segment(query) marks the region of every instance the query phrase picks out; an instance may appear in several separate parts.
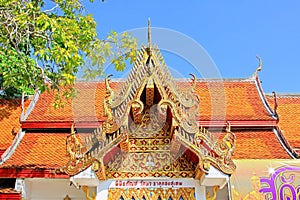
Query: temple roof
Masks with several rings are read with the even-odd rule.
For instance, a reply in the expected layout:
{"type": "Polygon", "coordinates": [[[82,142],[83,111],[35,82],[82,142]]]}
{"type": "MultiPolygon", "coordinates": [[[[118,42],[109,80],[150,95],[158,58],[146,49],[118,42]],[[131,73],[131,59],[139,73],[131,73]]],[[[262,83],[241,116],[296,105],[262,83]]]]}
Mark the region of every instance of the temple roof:
{"type": "MultiPolygon", "coordinates": [[[[64,166],[68,160],[66,153],[65,137],[70,133],[40,132],[31,133],[27,132],[12,157],[1,166],[3,168],[9,168],[13,167],[24,168],[58,169],[64,166]]],[[[260,119],[265,119],[273,120],[267,113],[258,96],[253,81],[242,81],[228,80],[223,83],[226,96],[226,104],[228,111],[226,115],[227,119],[250,119],[255,120],[260,119]],[[244,101],[250,105],[245,108],[239,105],[246,105],[236,102],[238,97],[239,101],[244,101]],[[239,114],[246,109],[253,110],[245,115],[239,114]],[[230,98],[231,94],[236,98],[230,98]]],[[[282,146],[272,130],[257,130],[246,128],[243,130],[238,130],[234,131],[237,139],[237,145],[233,159],[286,159],[291,158],[282,146]]],[[[300,97],[294,97],[287,96],[278,98],[279,104],[278,111],[280,118],[280,125],[284,131],[284,135],[288,140],[295,141],[290,143],[297,146],[297,137],[295,137],[297,133],[297,118],[300,111],[300,97]]],[[[48,120],[53,119],[58,120],[57,117],[63,115],[52,107],[50,103],[44,108],[40,104],[51,100],[51,94],[43,93],[40,98],[28,120],[36,115],[38,117],[37,111],[44,114],[40,117],[46,116],[48,120]],[[46,108],[49,112],[40,111],[46,108]],[[45,113],[51,113],[48,115],[45,113]]],[[[197,82],[197,92],[200,96],[201,100],[201,108],[204,113],[210,111],[209,93],[206,81],[197,82]]],[[[84,89],[82,93],[85,100],[90,100],[87,95],[89,90],[84,88],[91,85],[98,88],[91,93],[96,93],[96,101],[101,98],[104,88],[103,83],[79,83],[78,85],[84,89]]],[[[15,117],[9,122],[18,123],[20,117],[15,117]]],[[[180,88],[184,89],[184,85],[189,83],[179,82],[180,88]]],[[[103,112],[101,106],[95,108],[99,113],[103,112]]],[[[210,115],[207,115],[203,119],[209,120],[210,115]]],[[[269,103],[274,100],[268,97],[269,103]]],[[[41,118],[37,118],[35,122],[39,122],[41,118]]],[[[223,137],[225,133],[221,133],[220,136],[223,137]]],[[[211,85],[218,82],[210,82],[211,85]]],[[[70,114],[69,120],[73,119],[70,114]]],[[[65,108],[65,111],[70,108],[65,108]]]]}
{"type": "Polygon", "coordinates": [[[26,133],[24,137],[16,150],[9,160],[6,161],[0,168],[10,168],[14,167],[19,168],[24,168],[53,169],[58,169],[65,165],[69,158],[66,152],[66,148],[65,139],[69,133],[56,133],[54,132],[50,133],[37,132],[33,133],[26,133]]]}
{"type": "MultiPolygon", "coordinates": [[[[265,107],[262,101],[257,88],[256,81],[252,79],[232,80],[223,80],[208,81],[204,79],[198,79],[196,85],[195,92],[200,98],[200,107],[198,121],[208,122],[213,120],[222,121],[275,121],[265,107]]],[[[96,82],[90,83],[78,82],[75,86],[78,92],[78,97],[73,100],[69,100],[63,108],[54,108],[52,104],[53,104],[54,93],[43,93],[39,98],[33,110],[28,117],[23,123],[24,128],[37,126],[42,127],[43,122],[49,128],[57,126],[61,123],[61,128],[69,128],[74,121],[76,127],[77,127],[85,123],[90,124],[91,127],[96,127],[105,120],[102,102],[104,101],[105,91],[105,82],[96,82]],[[51,122],[55,122],[56,123],[51,125],[51,122]]],[[[178,84],[180,90],[185,90],[190,87],[190,83],[179,80],[175,82],[178,84]]],[[[112,89],[120,89],[124,82],[115,82],[111,81],[112,89]]]]}
{"type": "MultiPolygon", "coordinates": [[[[18,168],[59,169],[65,165],[69,157],[66,153],[66,147],[65,138],[70,133],[44,132],[35,132],[33,133],[27,132],[12,157],[3,164],[0,168],[10,168],[14,167],[18,168]]],[[[244,80],[226,80],[222,82],[226,96],[226,120],[248,120],[252,121],[261,120],[275,121],[266,110],[262,103],[253,80],[246,79],[244,80]]],[[[233,159],[289,159],[290,157],[272,130],[254,129],[248,127],[244,127],[234,131],[237,139],[236,143],[237,145],[233,159]]],[[[286,95],[277,97],[278,105],[279,125],[282,130],[284,136],[293,147],[297,149],[299,142],[298,132],[299,127],[300,105],[300,95],[286,95]]],[[[87,118],[90,117],[79,113],[78,119],[87,120],[104,120],[102,104],[92,104],[95,102],[103,102],[104,90],[104,82],[98,83],[78,83],[77,87],[81,89],[78,96],[82,98],[83,102],[90,101],[93,106],[89,107],[87,103],[75,102],[80,106],[78,110],[85,109],[86,113],[94,114],[94,110],[88,110],[95,107],[97,117],[87,118]],[[89,97],[89,95],[96,96],[95,101],[89,97]]],[[[40,96],[39,100],[32,111],[27,120],[36,122],[49,121],[56,121],[60,119],[72,121],[74,116],[70,102],[66,106],[62,112],[53,108],[51,104],[52,94],[45,93],[40,96]]],[[[2,120],[0,125],[3,131],[0,138],[1,146],[7,148],[12,141],[13,137],[11,134],[11,125],[19,125],[19,117],[21,113],[20,102],[15,100],[7,101],[2,101],[2,108],[1,112],[2,120]]],[[[200,120],[209,120],[211,117],[211,105],[211,99],[208,84],[211,86],[219,85],[218,81],[212,81],[198,80],[196,87],[196,91],[200,98],[200,120]]],[[[271,107],[273,107],[274,98],[270,96],[266,96],[271,107]]],[[[177,82],[182,90],[188,83],[181,82],[177,82]]],[[[113,87],[117,88],[122,82],[112,83],[113,87]]],[[[31,102],[26,101],[26,106],[31,102]]],[[[221,139],[225,133],[221,133],[221,139]]]]}
{"type": "MultiPolygon", "coordinates": [[[[100,181],[109,178],[119,178],[112,173],[119,173],[118,169],[125,171],[131,170],[131,163],[135,163],[139,173],[150,172],[147,176],[154,177],[152,173],[157,173],[156,177],[181,177],[180,172],[187,170],[185,177],[199,179],[208,172],[211,165],[226,174],[230,175],[235,171],[236,167],[232,159],[287,159],[297,157],[290,145],[297,149],[297,132],[288,132],[289,136],[285,136],[278,126],[278,114],[287,119],[279,122],[280,127],[292,129],[297,125],[298,116],[300,112],[300,97],[297,103],[291,100],[285,102],[282,110],[270,107],[261,87],[257,72],[262,68],[261,58],[259,67],[251,77],[243,79],[197,79],[193,74],[191,79],[174,79],[164,61],[158,47],[150,44],[150,30],[148,47],[143,46],[139,51],[131,71],[126,80],[110,79],[111,75],[107,76],[104,81],[96,82],[78,82],[73,85],[77,93],[75,97],[66,101],[63,107],[53,107],[55,96],[53,91],[41,94],[37,93],[26,114],[22,114],[21,121],[22,130],[13,144],[2,160],[3,164],[0,167],[0,176],[12,177],[13,172],[8,170],[14,169],[19,170],[26,169],[25,173],[31,174],[30,170],[50,170],[50,177],[54,174],[67,175],[76,175],[91,166],[100,181]],[[189,169],[178,168],[181,162],[189,164],[189,169]],[[124,163],[117,168],[112,167],[116,158],[118,163],[124,163]],[[139,163],[132,162],[131,157],[135,158],[140,157],[139,163]],[[161,166],[168,170],[169,175],[162,173],[161,166]],[[82,130],[84,134],[79,135],[78,130],[82,130]],[[153,157],[156,158],[157,163],[152,162],[153,157]]],[[[4,119],[7,130],[11,129],[9,121],[16,122],[15,113],[4,119]]],[[[12,139],[8,143],[1,145],[7,148],[12,139]]],[[[36,177],[45,176],[39,172],[36,177]]],[[[135,174],[130,177],[142,177],[135,174]]],[[[19,123],[14,124],[19,127],[19,123]]]]}
{"type": "MultiPolygon", "coordinates": [[[[47,133],[37,132],[35,133],[26,133],[19,146],[11,158],[2,165],[1,168],[9,168],[13,167],[20,168],[57,169],[64,167],[70,157],[66,153],[66,148],[65,139],[69,133],[47,133]]],[[[237,145],[233,159],[289,159],[290,157],[281,145],[272,130],[242,130],[240,131],[235,131],[237,139],[237,145]]],[[[224,133],[213,133],[220,135],[220,139],[226,134],[224,133]]]]}
{"type": "MultiPolygon", "coordinates": [[[[267,110],[259,93],[255,79],[248,78],[246,79],[214,80],[197,79],[195,91],[200,97],[199,123],[214,120],[235,121],[248,121],[256,123],[256,121],[272,121],[276,127],[276,121],[267,110]],[[225,105],[226,110],[221,111],[211,110],[217,105],[225,105]]],[[[72,101],[68,101],[64,108],[55,109],[52,105],[53,101],[53,93],[46,92],[41,95],[29,116],[23,123],[31,122],[37,124],[39,128],[46,128],[39,125],[45,122],[74,122],[102,122],[107,118],[103,116],[103,104],[105,93],[105,82],[98,82],[88,83],[80,82],[75,85],[78,90],[78,98],[72,101]]],[[[65,140],[68,132],[61,133],[51,132],[27,132],[14,153],[11,158],[4,163],[0,168],[28,168],[51,169],[59,169],[66,165],[69,157],[66,153],[66,145],[65,140]]],[[[246,126],[235,131],[237,141],[237,145],[233,159],[288,159],[290,157],[274,133],[273,129],[251,129],[252,125],[246,126]]],[[[300,109],[300,96],[281,96],[278,98],[279,106],[277,111],[280,117],[279,125],[284,131],[284,135],[293,146],[298,144],[296,135],[299,125],[297,122],[300,109]]],[[[7,130],[10,124],[19,124],[19,116],[21,112],[19,104],[13,100],[2,105],[10,105],[12,112],[9,118],[2,117],[1,126],[5,127],[1,130],[7,130]]],[[[190,83],[182,80],[176,80],[180,90],[184,90],[188,87],[190,87],[190,83]]],[[[111,83],[112,88],[119,90],[124,82],[120,81],[111,83]]],[[[8,141],[4,139],[6,137],[0,137],[0,141],[6,141],[6,149],[12,140],[8,141]]],[[[272,107],[273,99],[268,95],[268,101],[272,107]]],[[[220,134],[221,138],[226,134],[224,132],[220,134]]],[[[66,125],[64,128],[71,127],[66,125]]],[[[5,132],[7,135],[9,131],[5,132]]]]}

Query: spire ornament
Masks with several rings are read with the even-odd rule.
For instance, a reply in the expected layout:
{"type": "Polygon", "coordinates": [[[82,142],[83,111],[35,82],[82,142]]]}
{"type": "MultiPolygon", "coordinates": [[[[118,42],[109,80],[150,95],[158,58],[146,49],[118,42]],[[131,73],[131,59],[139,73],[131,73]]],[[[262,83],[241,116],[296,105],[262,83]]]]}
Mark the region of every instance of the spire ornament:
{"type": "Polygon", "coordinates": [[[148,18],[148,47],[150,50],[151,42],[151,35],[150,22],[150,18],[148,18]]]}
{"type": "Polygon", "coordinates": [[[275,91],[272,92],[272,93],[274,97],[274,108],[273,109],[276,117],[278,118],[277,107],[278,109],[277,95],[275,91]]]}
{"type": "Polygon", "coordinates": [[[262,69],[262,61],[261,56],[260,58],[257,54],[256,57],[259,61],[259,65],[256,70],[255,72],[256,76],[259,70],[260,72],[262,69]]]}

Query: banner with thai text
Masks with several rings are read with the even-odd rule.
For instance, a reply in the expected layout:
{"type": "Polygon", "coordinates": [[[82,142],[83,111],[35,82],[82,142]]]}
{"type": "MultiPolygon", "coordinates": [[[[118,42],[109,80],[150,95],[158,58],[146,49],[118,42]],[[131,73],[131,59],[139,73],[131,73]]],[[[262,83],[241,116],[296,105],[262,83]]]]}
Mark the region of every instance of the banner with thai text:
{"type": "Polygon", "coordinates": [[[237,160],[235,162],[237,166],[236,172],[232,175],[230,179],[231,191],[231,195],[233,200],[300,200],[300,161],[294,160],[237,160]]]}

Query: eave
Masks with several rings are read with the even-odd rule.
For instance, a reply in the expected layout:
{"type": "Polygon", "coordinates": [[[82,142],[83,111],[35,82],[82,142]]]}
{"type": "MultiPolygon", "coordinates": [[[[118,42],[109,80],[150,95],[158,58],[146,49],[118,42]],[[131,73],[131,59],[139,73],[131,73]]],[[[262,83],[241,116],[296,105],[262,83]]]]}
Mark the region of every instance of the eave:
{"type": "Polygon", "coordinates": [[[94,121],[75,122],[73,121],[34,121],[32,122],[28,121],[24,121],[26,122],[22,122],[21,127],[23,129],[49,129],[53,128],[57,129],[64,128],[71,128],[72,125],[75,124],[75,127],[78,128],[98,128],[101,123],[102,125],[102,122],[94,121]]]}
{"type": "Polygon", "coordinates": [[[267,127],[276,127],[277,125],[277,121],[275,120],[226,120],[219,121],[215,120],[209,121],[211,120],[201,120],[197,122],[200,126],[212,128],[225,127],[226,127],[227,122],[229,121],[231,125],[231,127],[260,127],[258,128],[267,127]]]}
{"type": "Polygon", "coordinates": [[[0,168],[0,177],[3,178],[65,178],[63,179],[71,177],[70,176],[64,173],[56,173],[56,171],[55,170],[47,169],[35,169],[17,168],[0,168]]]}
{"type": "MultiPolygon", "coordinates": [[[[75,124],[75,128],[98,128],[100,124],[104,123],[103,122],[95,121],[84,121],[80,122],[68,121],[24,121],[21,125],[22,129],[36,129],[67,128],[71,128],[72,124],[76,123],[75,124]]],[[[204,127],[212,127],[210,128],[219,127],[226,127],[227,121],[230,121],[231,126],[234,127],[260,127],[258,128],[265,127],[273,127],[277,126],[277,120],[200,120],[199,119],[198,124],[204,127]]]]}
{"type": "Polygon", "coordinates": [[[0,199],[4,199],[3,200],[5,199],[14,200],[20,200],[21,198],[21,193],[13,192],[15,193],[0,193],[0,199]]]}

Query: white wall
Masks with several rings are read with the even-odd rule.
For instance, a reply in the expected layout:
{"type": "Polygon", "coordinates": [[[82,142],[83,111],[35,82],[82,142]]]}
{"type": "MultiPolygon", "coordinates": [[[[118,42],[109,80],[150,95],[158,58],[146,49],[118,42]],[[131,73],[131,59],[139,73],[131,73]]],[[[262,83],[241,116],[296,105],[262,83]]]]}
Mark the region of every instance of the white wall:
{"type": "Polygon", "coordinates": [[[25,179],[26,199],[27,200],[63,200],[67,194],[71,199],[72,200],[81,200],[85,199],[85,193],[81,190],[77,189],[73,186],[74,185],[70,186],[70,180],[68,179],[49,179],[35,178],[31,178],[29,179],[25,179]]]}

